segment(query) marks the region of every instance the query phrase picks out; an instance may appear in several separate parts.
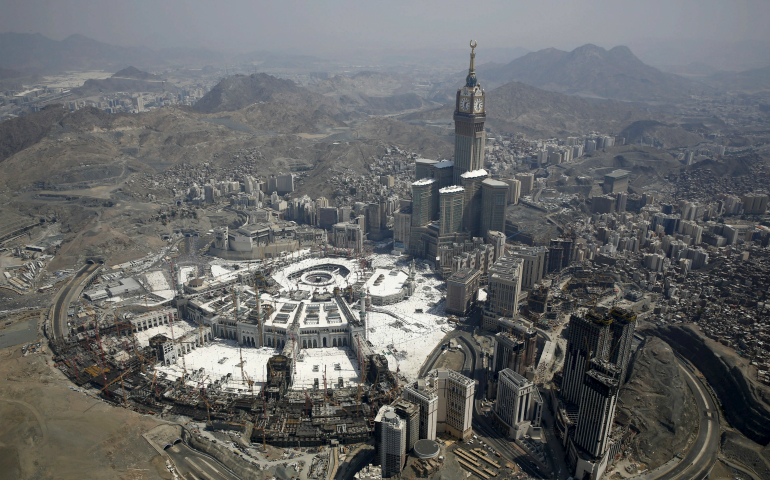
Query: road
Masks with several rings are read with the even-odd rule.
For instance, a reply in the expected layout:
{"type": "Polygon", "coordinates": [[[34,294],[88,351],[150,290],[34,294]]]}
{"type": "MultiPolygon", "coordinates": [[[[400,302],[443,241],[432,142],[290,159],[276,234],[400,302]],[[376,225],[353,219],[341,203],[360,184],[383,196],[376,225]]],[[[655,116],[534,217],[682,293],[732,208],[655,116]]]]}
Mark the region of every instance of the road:
{"type": "Polygon", "coordinates": [[[65,331],[67,327],[68,318],[67,313],[74,296],[79,293],[82,282],[98,269],[102,265],[98,264],[86,264],[58,293],[54,300],[52,325],[53,327],[51,335],[55,339],[66,337],[65,331]]]}
{"type": "Polygon", "coordinates": [[[707,476],[717,459],[719,448],[720,429],[719,424],[719,412],[707,388],[700,380],[697,374],[691,370],[688,364],[677,357],[680,368],[687,383],[694,395],[699,412],[700,423],[698,436],[691,448],[680,463],[670,471],[658,476],[650,478],[664,480],[695,479],[702,479],[707,476]]]}
{"type": "Polygon", "coordinates": [[[189,447],[183,443],[178,443],[165,450],[173,462],[182,478],[193,480],[240,480],[240,478],[228,470],[213,458],[208,456],[189,447]]]}
{"type": "MultiPolygon", "coordinates": [[[[510,443],[503,434],[495,430],[491,422],[480,411],[480,399],[485,398],[486,384],[486,376],[481,364],[479,346],[472,334],[474,327],[480,323],[481,309],[475,309],[467,322],[445,336],[441,343],[446,343],[449,339],[456,338],[463,347],[465,358],[463,369],[463,374],[477,381],[475,406],[473,420],[473,426],[474,432],[481,440],[503,456],[506,460],[515,462],[525,472],[533,478],[549,478],[538,470],[534,463],[529,460],[528,456],[510,443]]],[[[424,376],[428,371],[432,370],[442,351],[440,344],[428,357],[420,372],[420,376],[424,376]]]]}

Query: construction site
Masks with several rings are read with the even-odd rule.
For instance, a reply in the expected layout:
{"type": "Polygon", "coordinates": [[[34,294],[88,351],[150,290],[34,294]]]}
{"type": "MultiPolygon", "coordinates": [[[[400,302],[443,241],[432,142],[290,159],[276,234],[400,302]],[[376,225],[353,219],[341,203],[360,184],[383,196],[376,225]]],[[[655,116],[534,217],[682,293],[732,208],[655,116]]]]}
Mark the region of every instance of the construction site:
{"type": "MultiPolygon", "coordinates": [[[[412,310],[413,315],[399,319],[396,311],[374,308],[367,283],[374,275],[383,276],[387,269],[398,272],[399,280],[413,294],[415,282],[426,283],[414,263],[384,266],[396,259],[378,259],[376,270],[371,258],[320,258],[317,252],[300,252],[281,262],[237,264],[185,262],[186,256],[177,257],[181,266],[168,257],[122,266],[122,279],[96,265],[80,296],[58,309],[68,316],[61,335],[54,334],[50,343],[56,365],[77,387],[95,390],[104,401],[142,413],[168,418],[178,416],[205,423],[212,430],[235,430],[254,443],[283,447],[305,447],[366,442],[374,433],[374,418],[380,407],[391,403],[414,375],[432,346],[420,358],[408,359],[398,346],[429,331],[437,344],[447,328],[431,324],[440,312],[414,314],[410,297],[400,307],[412,310]],[[115,297],[110,291],[132,286],[125,273],[138,275],[143,289],[127,290],[115,297]],[[409,378],[400,371],[399,358],[409,364],[409,378]],[[400,341],[393,340],[393,332],[385,334],[387,328],[401,333],[400,341]]],[[[425,284],[414,305],[425,305],[426,300],[435,299],[425,284]]]]}

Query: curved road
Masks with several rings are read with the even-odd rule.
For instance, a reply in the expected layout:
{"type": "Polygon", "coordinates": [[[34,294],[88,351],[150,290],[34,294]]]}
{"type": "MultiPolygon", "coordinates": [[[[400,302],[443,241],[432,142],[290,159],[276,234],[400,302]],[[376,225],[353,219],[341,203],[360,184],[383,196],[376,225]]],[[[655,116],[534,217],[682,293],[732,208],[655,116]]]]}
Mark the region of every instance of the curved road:
{"type": "Polygon", "coordinates": [[[58,292],[54,301],[52,319],[52,331],[51,335],[55,339],[66,337],[67,315],[70,304],[74,298],[79,293],[82,282],[97,270],[102,265],[98,264],[87,264],[58,292]]]}

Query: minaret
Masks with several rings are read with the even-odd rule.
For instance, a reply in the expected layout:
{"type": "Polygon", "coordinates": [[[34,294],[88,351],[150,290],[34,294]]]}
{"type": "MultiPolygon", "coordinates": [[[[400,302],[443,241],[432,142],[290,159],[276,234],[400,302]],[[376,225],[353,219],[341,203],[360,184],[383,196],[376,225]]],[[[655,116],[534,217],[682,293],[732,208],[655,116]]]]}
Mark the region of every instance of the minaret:
{"type": "Polygon", "coordinates": [[[361,301],[360,310],[359,314],[361,322],[364,332],[364,339],[368,341],[368,334],[366,322],[367,318],[367,309],[366,311],[367,298],[368,296],[366,291],[364,291],[360,301],[361,301]]]}
{"type": "Polygon", "coordinates": [[[463,173],[481,169],[484,162],[484,154],[485,138],[484,123],[486,118],[485,109],[485,94],[476,77],[475,66],[475,49],[478,43],[472,39],[470,45],[471,49],[469,70],[466,80],[466,84],[457,91],[456,98],[456,106],[454,114],[455,128],[455,153],[453,173],[453,185],[461,185],[460,177],[463,173]]]}

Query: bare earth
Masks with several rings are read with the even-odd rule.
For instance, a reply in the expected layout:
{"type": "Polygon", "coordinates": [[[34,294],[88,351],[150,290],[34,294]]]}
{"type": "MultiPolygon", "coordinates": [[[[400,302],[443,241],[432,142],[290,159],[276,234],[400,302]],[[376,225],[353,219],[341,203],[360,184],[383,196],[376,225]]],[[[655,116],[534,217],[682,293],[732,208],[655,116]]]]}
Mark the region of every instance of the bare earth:
{"type": "Polygon", "coordinates": [[[101,479],[150,480],[171,478],[163,460],[141,435],[160,423],[157,419],[114,407],[69,388],[69,383],[59,371],[53,367],[49,353],[21,357],[20,347],[0,350],[0,459],[0,477],[11,479],[101,479]]]}

